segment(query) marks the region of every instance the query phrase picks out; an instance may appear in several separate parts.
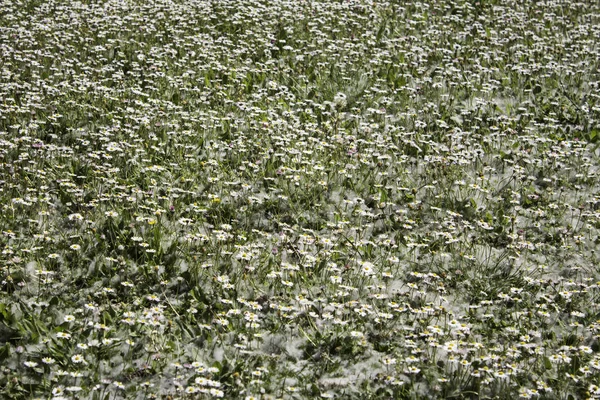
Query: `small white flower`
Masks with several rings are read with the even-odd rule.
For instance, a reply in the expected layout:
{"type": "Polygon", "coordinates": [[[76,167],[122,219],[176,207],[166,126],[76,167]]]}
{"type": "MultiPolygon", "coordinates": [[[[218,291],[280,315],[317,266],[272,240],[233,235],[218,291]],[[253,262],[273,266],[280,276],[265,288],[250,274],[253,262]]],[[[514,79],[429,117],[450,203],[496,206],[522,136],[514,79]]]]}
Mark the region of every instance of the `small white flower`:
{"type": "Polygon", "coordinates": [[[71,357],[72,362],[77,364],[86,362],[85,361],[84,358],[81,354],[76,354],[71,357]]]}
{"type": "Polygon", "coordinates": [[[64,317],[64,321],[68,323],[73,322],[77,319],[72,315],[67,315],[64,317]]]}

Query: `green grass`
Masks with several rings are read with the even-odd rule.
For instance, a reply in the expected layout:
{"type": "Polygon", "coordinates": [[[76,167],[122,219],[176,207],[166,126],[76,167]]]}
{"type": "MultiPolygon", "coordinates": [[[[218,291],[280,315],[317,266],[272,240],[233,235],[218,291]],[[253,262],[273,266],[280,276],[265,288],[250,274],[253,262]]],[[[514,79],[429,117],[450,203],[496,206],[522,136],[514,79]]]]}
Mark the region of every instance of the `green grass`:
{"type": "Polygon", "coordinates": [[[429,399],[600,398],[600,366],[599,165],[600,7],[596,2],[515,2],[506,0],[397,2],[335,1],[83,1],[77,2],[3,1],[0,11],[0,399],[193,399],[219,397],[231,399],[429,399]]]}

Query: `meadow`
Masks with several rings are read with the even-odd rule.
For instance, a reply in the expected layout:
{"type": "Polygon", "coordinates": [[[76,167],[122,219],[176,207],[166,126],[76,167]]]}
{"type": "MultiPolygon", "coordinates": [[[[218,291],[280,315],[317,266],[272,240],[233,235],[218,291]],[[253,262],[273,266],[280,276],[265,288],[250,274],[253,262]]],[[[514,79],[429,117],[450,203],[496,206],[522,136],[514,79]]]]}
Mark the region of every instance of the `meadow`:
{"type": "Polygon", "coordinates": [[[600,398],[600,89],[600,2],[589,0],[425,0],[421,1],[311,0],[2,0],[0,4],[0,399],[9,399],[391,399],[561,399],[600,398]]]}

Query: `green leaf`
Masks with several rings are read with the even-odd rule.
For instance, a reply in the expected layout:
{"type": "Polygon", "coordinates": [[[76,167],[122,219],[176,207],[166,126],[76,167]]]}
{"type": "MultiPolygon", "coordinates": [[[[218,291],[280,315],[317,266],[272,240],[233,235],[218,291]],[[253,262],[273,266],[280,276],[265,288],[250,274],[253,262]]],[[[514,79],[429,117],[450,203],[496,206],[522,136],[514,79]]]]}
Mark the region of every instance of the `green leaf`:
{"type": "Polygon", "coordinates": [[[2,322],[8,325],[14,320],[10,311],[6,309],[6,305],[4,304],[0,304],[0,316],[3,318],[0,318],[0,322],[2,322]]]}
{"type": "Polygon", "coordinates": [[[10,354],[10,344],[8,343],[7,342],[4,346],[0,347],[0,361],[6,360],[10,354]]]}
{"type": "Polygon", "coordinates": [[[592,143],[596,143],[598,140],[598,133],[599,133],[598,129],[592,129],[589,133],[588,137],[588,141],[592,143]]]}

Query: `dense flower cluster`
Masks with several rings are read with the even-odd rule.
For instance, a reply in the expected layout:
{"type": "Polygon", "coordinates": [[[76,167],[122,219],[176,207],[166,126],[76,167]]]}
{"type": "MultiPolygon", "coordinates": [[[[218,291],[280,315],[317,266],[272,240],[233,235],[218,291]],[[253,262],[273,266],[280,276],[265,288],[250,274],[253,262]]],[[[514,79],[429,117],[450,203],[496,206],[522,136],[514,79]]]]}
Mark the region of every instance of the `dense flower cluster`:
{"type": "Polygon", "coordinates": [[[233,398],[600,398],[600,277],[597,249],[600,233],[599,144],[600,128],[600,5],[593,1],[479,1],[429,0],[414,2],[347,0],[38,1],[0,1],[0,397],[70,399],[233,398]]]}

